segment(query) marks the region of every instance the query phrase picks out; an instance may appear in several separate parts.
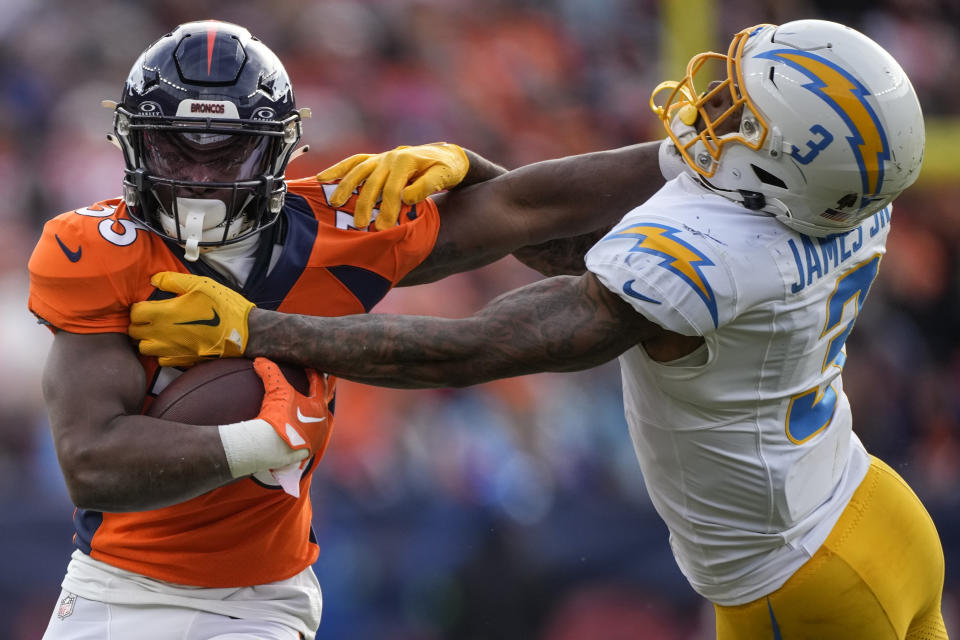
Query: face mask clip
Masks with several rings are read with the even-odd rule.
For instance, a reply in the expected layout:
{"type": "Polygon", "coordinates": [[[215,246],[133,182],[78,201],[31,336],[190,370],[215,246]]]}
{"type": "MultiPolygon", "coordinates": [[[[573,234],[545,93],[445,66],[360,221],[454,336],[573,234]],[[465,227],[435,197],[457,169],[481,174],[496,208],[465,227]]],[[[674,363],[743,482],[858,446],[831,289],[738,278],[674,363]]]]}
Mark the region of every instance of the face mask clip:
{"type": "Polygon", "coordinates": [[[170,236],[179,238],[184,248],[184,259],[192,262],[198,260],[200,253],[199,242],[204,241],[209,241],[221,235],[222,231],[217,229],[224,221],[226,217],[226,204],[218,199],[205,199],[176,197],[176,216],[160,215],[161,222],[165,232],[170,236]],[[181,221],[179,230],[176,227],[176,218],[181,221]],[[205,234],[210,237],[205,238],[205,234]]]}

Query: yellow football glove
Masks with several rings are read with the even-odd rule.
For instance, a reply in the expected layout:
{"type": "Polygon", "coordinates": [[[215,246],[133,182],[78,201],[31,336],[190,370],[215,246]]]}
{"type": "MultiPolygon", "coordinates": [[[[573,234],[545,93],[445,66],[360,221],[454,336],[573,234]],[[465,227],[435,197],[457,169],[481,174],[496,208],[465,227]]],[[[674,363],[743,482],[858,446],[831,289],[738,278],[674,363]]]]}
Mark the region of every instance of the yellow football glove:
{"type": "Polygon", "coordinates": [[[158,356],[160,366],[190,366],[199,360],[223,357],[238,357],[243,354],[249,334],[247,321],[250,311],[256,306],[236,292],[210,278],[174,272],[160,272],[151,277],[151,284],[162,290],[178,294],[175,298],[135,303],[131,308],[128,334],[139,342],[139,351],[145,356],[158,356]]]}
{"type": "Polygon", "coordinates": [[[373,207],[380,199],[380,210],[375,222],[376,229],[383,230],[396,226],[402,202],[409,205],[422,201],[430,195],[457,185],[463,180],[469,168],[469,161],[463,149],[457,145],[439,142],[417,146],[401,146],[380,154],[356,154],[326,169],[316,176],[321,182],[342,179],[330,199],[332,206],[342,206],[360,183],[365,182],[354,209],[354,226],[361,229],[369,225],[373,207]]]}

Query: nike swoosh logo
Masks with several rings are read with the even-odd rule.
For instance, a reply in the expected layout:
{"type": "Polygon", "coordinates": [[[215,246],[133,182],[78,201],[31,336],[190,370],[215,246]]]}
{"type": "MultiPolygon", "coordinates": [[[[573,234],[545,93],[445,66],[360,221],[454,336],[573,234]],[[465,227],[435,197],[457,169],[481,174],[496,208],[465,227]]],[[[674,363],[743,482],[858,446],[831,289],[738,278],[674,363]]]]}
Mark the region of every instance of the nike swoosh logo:
{"type": "Polygon", "coordinates": [[[220,325],[220,318],[218,312],[214,309],[212,309],[213,315],[211,318],[180,322],[174,324],[181,325],[193,325],[216,326],[220,325]]]}
{"type": "Polygon", "coordinates": [[[780,629],[772,608],[769,597],[767,599],[769,613],[772,625],[773,636],[773,640],[782,640],[780,629]]]}
{"type": "Polygon", "coordinates": [[[656,304],[661,304],[661,302],[642,294],[633,289],[633,284],[636,280],[631,280],[624,283],[623,288],[624,293],[639,300],[656,304]]]}
{"type": "Polygon", "coordinates": [[[297,417],[300,422],[305,423],[313,423],[325,421],[326,417],[318,417],[306,416],[301,412],[300,407],[297,407],[297,417]]]}
{"type": "Polygon", "coordinates": [[[64,253],[70,262],[76,263],[81,259],[82,255],[82,246],[78,245],[78,249],[75,251],[70,250],[59,237],[55,233],[55,238],[59,245],[61,249],[64,253]]]}

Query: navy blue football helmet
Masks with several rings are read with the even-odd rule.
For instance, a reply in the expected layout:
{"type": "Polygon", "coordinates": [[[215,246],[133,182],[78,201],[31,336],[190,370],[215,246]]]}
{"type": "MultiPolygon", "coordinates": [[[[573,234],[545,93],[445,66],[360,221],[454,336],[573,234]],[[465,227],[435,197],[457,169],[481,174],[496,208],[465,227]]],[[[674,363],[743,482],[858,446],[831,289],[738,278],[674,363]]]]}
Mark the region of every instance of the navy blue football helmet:
{"type": "Polygon", "coordinates": [[[149,229],[184,246],[187,259],[196,260],[200,247],[214,247],[243,240],[276,222],[285,198],[284,172],[302,132],[300,111],[296,109],[291,81],[277,56],[243,27],[219,21],[200,21],[183,24],[151,45],[138,57],[126,81],[121,101],[115,108],[114,131],[126,163],[122,194],[131,216],[149,229]]]}

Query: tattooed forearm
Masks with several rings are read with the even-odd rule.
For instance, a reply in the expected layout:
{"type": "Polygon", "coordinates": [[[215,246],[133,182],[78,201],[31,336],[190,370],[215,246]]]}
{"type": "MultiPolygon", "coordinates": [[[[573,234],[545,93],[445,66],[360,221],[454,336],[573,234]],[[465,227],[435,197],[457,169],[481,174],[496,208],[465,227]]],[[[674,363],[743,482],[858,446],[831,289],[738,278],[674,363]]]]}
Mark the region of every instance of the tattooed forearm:
{"type": "Polygon", "coordinates": [[[454,320],[414,316],[375,315],[317,318],[272,313],[255,309],[251,312],[248,356],[262,355],[307,366],[346,378],[374,385],[410,388],[471,385],[495,379],[545,371],[570,371],[592,367],[612,359],[631,346],[662,331],[601,285],[591,273],[580,277],[560,277],[544,280],[501,296],[476,315],[469,318],[454,320]]]}
{"type": "Polygon", "coordinates": [[[604,227],[593,232],[574,237],[557,239],[540,244],[521,248],[513,252],[514,257],[527,266],[546,276],[565,275],[580,275],[586,271],[584,258],[587,251],[606,234],[610,227],[604,227]]]}

